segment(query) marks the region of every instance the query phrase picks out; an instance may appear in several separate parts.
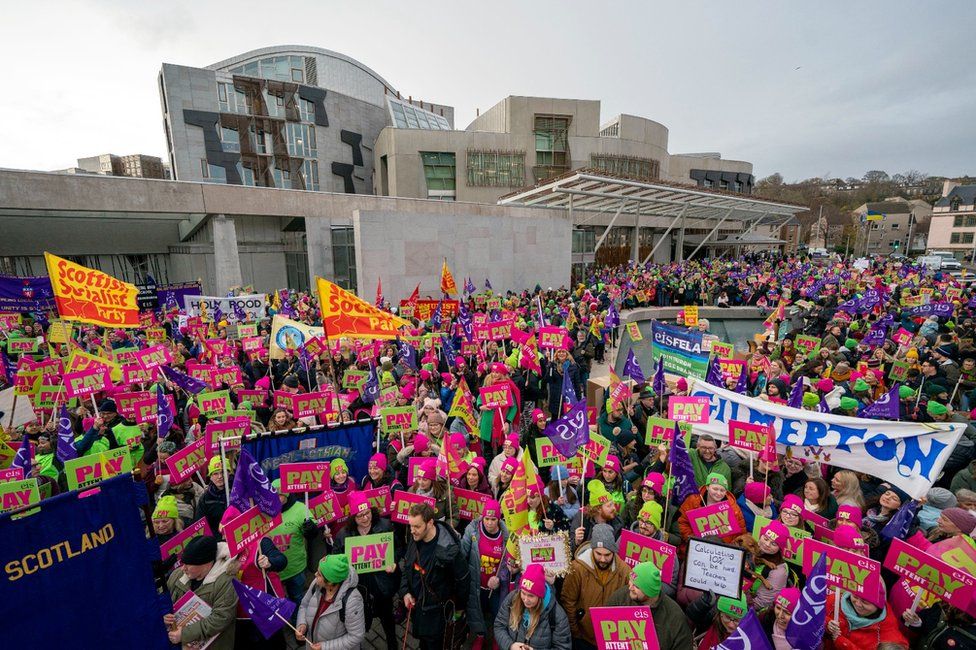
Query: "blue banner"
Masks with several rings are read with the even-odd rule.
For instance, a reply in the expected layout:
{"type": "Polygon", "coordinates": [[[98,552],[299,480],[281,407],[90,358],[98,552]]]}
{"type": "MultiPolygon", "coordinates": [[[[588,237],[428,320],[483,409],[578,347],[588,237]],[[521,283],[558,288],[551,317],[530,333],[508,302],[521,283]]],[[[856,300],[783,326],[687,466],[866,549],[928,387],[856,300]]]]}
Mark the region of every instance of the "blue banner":
{"type": "Polygon", "coordinates": [[[372,421],[342,425],[335,428],[323,428],[313,432],[291,433],[268,435],[262,434],[251,440],[245,440],[242,446],[252,454],[270,480],[279,478],[278,466],[283,463],[325,461],[341,458],[345,460],[353,477],[357,483],[365,476],[370,456],[374,453],[373,448],[376,432],[376,422],[372,421]]]}
{"type": "Polygon", "coordinates": [[[154,583],[152,561],[159,558],[158,545],[148,538],[139,514],[138,489],[145,495],[145,489],[127,474],[98,483],[98,491],[80,499],[77,491],[43,500],[37,512],[16,518],[9,514],[0,516],[0,602],[4,602],[9,620],[4,626],[4,648],[69,647],[114,648],[134,646],[150,650],[171,649],[161,617],[172,610],[167,594],[157,594],[154,583]]]}
{"type": "Polygon", "coordinates": [[[690,378],[695,377],[703,380],[707,372],[709,354],[703,350],[702,334],[695,330],[669,325],[656,321],[652,321],[652,360],[656,365],[659,358],[663,357],[665,370],[671,373],[690,378]]]}
{"type": "Polygon", "coordinates": [[[54,308],[54,297],[51,283],[49,277],[30,277],[0,276],[0,312],[25,312],[46,311],[54,308]]]}

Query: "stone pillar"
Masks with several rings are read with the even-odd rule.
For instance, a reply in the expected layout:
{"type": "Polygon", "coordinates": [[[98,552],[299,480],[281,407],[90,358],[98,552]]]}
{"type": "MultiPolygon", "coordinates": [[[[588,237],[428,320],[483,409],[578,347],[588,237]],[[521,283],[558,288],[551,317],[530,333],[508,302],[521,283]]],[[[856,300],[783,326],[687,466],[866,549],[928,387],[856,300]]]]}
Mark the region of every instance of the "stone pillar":
{"type": "Polygon", "coordinates": [[[332,243],[331,219],[326,218],[305,217],[307,256],[310,288],[314,291],[316,277],[333,280],[335,276],[332,243]]]}
{"type": "Polygon", "coordinates": [[[631,238],[632,236],[630,259],[638,263],[641,261],[640,254],[640,225],[635,225],[632,230],[631,238]]]}
{"type": "Polygon", "coordinates": [[[216,293],[218,295],[225,295],[231,287],[243,285],[235,222],[232,218],[222,214],[215,214],[211,220],[212,224],[216,293]]]}
{"type": "Polygon", "coordinates": [[[684,248],[685,226],[685,217],[682,216],[679,223],[679,228],[677,232],[675,255],[675,261],[680,262],[684,260],[684,248]]]}

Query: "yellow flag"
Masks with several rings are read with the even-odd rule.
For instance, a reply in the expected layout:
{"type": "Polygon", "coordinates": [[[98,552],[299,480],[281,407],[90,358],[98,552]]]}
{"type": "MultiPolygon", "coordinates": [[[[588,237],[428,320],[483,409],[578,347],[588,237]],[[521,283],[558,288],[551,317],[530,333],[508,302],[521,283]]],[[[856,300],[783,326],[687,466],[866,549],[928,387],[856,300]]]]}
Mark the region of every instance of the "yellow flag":
{"type": "Polygon", "coordinates": [[[469,432],[475,431],[478,425],[473,412],[473,398],[469,390],[465,379],[462,377],[454,396],[448,415],[460,417],[469,430],[469,432]]]}
{"type": "Polygon", "coordinates": [[[328,337],[337,338],[341,337],[358,338],[391,339],[398,337],[398,328],[413,326],[410,322],[383,311],[336,285],[321,278],[316,278],[316,283],[324,329],[328,337]]]}
{"type": "Polygon", "coordinates": [[[45,252],[45,259],[58,312],[62,320],[84,322],[108,327],[135,328],[140,326],[137,299],[138,290],[135,285],[123,282],[103,272],[95,270],[45,252]]]}

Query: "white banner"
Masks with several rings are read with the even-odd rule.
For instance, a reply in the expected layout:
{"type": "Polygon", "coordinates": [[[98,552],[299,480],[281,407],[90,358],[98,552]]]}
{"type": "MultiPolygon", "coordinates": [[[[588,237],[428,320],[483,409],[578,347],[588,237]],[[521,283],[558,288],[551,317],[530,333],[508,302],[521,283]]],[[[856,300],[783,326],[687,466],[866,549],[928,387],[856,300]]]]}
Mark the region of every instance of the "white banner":
{"type": "Polygon", "coordinates": [[[795,456],[873,475],[896,485],[915,498],[924,496],[937,478],[966,427],[965,423],[917,423],[856,418],[794,408],[742,395],[713,386],[697,379],[689,378],[691,395],[710,397],[710,418],[708,424],[693,424],[694,433],[708,433],[720,441],[728,441],[728,421],[733,420],[773,425],[778,449],[782,454],[786,447],[792,447],[795,456]]]}
{"type": "Polygon", "coordinates": [[[200,306],[202,302],[205,306],[209,317],[213,316],[215,307],[219,307],[223,318],[230,322],[238,322],[234,306],[238,305],[242,308],[247,318],[246,322],[260,321],[266,317],[267,296],[263,294],[252,294],[233,297],[222,297],[191,295],[184,296],[185,310],[187,315],[191,317],[200,315],[200,306]]]}

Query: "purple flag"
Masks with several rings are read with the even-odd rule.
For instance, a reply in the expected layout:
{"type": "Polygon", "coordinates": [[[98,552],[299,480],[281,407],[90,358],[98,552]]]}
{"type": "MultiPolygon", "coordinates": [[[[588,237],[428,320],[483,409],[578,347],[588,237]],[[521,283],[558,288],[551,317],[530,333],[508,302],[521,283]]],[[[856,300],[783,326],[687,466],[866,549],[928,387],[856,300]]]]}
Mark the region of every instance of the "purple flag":
{"type": "Polygon", "coordinates": [[[0,350],[0,371],[7,386],[12,386],[14,383],[14,378],[15,370],[4,351],[0,350]]]}
{"type": "Polygon", "coordinates": [[[465,280],[464,291],[470,295],[476,293],[476,288],[469,277],[465,280]]]}
{"type": "Polygon", "coordinates": [[[442,323],[442,300],[439,300],[436,307],[433,312],[430,319],[430,323],[433,329],[435,330],[440,328],[442,323]]]}
{"type": "Polygon", "coordinates": [[[663,395],[666,389],[666,385],[664,369],[664,360],[663,355],[659,357],[657,366],[652,383],[652,388],[657,395],[659,396],[663,395]]]}
{"type": "Polygon", "coordinates": [[[720,387],[725,387],[724,381],[722,380],[721,365],[717,357],[713,357],[709,364],[709,365],[705,380],[709,384],[720,387]]]}
{"type": "Polygon", "coordinates": [[[418,368],[416,360],[416,353],[412,345],[406,341],[398,340],[397,343],[400,360],[408,367],[416,371],[418,368]]]}
{"type": "Polygon", "coordinates": [[[645,382],[645,377],[636,358],[633,348],[630,348],[627,359],[623,368],[623,375],[631,378],[636,382],[641,383],[645,382]]]}
{"type": "Polygon", "coordinates": [[[748,375],[745,363],[743,365],[737,383],[735,387],[734,392],[738,393],[743,394],[748,390],[748,375]]]}
{"type": "Polygon", "coordinates": [[[563,408],[574,405],[579,401],[580,401],[576,394],[575,386],[573,384],[568,369],[570,365],[570,361],[568,360],[563,363],[563,375],[561,389],[563,408]]]}
{"type": "Polygon", "coordinates": [[[620,323],[619,313],[613,303],[611,303],[606,317],[604,321],[604,326],[610,328],[614,328],[619,327],[620,323]]]}
{"type": "Polygon", "coordinates": [[[898,420],[900,415],[899,385],[895,384],[888,392],[883,395],[875,402],[861,410],[859,417],[866,418],[898,420]]]}
{"type": "Polygon", "coordinates": [[[826,576],[826,553],[819,558],[813,568],[802,591],[799,603],[794,610],[786,631],[787,640],[794,650],[815,650],[820,648],[825,631],[826,619],[826,599],[828,588],[826,576]]]}
{"type": "Polygon", "coordinates": [[[894,538],[903,539],[907,537],[919,505],[917,501],[910,500],[902,505],[880,532],[881,538],[889,542],[894,538]]]}
{"type": "Polygon", "coordinates": [[[242,304],[238,301],[234,301],[232,304],[233,311],[238,323],[246,323],[248,318],[246,313],[243,308],[242,304]]]}
{"type": "Polygon", "coordinates": [[[687,497],[698,493],[698,488],[695,478],[694,471],[685,443],[683,434],[676,422],[674,434],[674,440],[670,452],[671,473],[677,489],[679,504],[684,502],[687,497]]]}
{"type": "Polygon", "coordinates": [[[548,326],[548,322],[545,317],[540,295],[537,295],[535,299],[535,304],[537,311],[537,315],[538,327],[543,327],[548,326]]]}
{"type": "Polygon", "coordinates": [[[156,416],[157,436],[160,439],[166,438],[173,423],[173,415],[170,410],[170,405],[168,401],[161,385],[157,385],[157,412],[156,416]]]}
{"type": "Polygon", "coordinates": [[[270,482],[262,469],[247,449],[243,448],[239,451],[238,463],[230,496],[230,503],[243,512],[252,506],[250,499],[267,515],[274,516],[280,514],[282,506],[278,496],[271,487],[270,482]]]}
{"type": "Polygon", "coordinates": [[[754,610],[750,609],[746,616],[741,620],[736,631],[720,644],[715,646],[715,650],[774,650],[754,610]]]}
{"type": "Polygon", "coordinates": [[[802,401],[804,393],[804,383],[802,378],[797,378],[791,391],[788,401],[788,406],[795,408],[802,408],[802,401]]]}
{"type": "Polygon", "coordinates": [[[211,316],[214,323],[217,323],[224,319],[224,314],[217,304],[215,305],[211,316]]]}
{"type": "Polygon", "coordinates": [[[208,385],[204,382],[179,372],[167,366],[161,366],[163,373],[168,380],[175,384],[188,393],[196,394],[208,389],[208,385]]]}
{"type": "Polygon", "coordinates": [[[369,375],[366,381],[362,386],[361,395],[362,400],[366,403],[372,404],[378,399],[380,391],[380,386],[375,365],[371,365],[369,375]]]}
{"type": "Polygon", "coordinates": [[[62,404],[59,414],[57,426],[57,434],[58,438],[56,455],[57,459],[63,462],[77,458],[78,454],[73,444],[73,434],[69,415],[66,406],[62,404]]]}
{"type": "Polygon", "coordinates": [[[279,598],[241,583],[236,579],[232,579],[233,585],[239,599],[240,604],[250,617],[254,624],[265,638],[269,639],[280,630],[291,616],[296,608],[296,604],[286,598],[279,598]]]}
{"type": "Polygon", "coordinates": [[[818,413],[830,413],[830,409],[823,397],[822,396],[818,406],[818,413]]]}
{"type": "Polygon", "coordinates": [[[16,468],[18,467],[22,469],[25,477],[29,477],[32,470],[33,455],[29,438],[25,437],[21,439],[21,444],[11,464],[10,468],[16,468]]]}
{"type": "Polygon", "coordinates": [[[457,319],[457,323],[461,326],[462,331],[466,341],[471,342],[473,339],[473,325],[471,317],[466,305],[462,300],[459,304],[459,310],[457,319]]]}
{"type": "Polygon", "coordinates": [[[585,400],[581,400],[574,403],[566,415],[551,422],[545,428],[544,433],[553,443],[559,453],[568,458],[574,457],[580,448],[589,442],[589,430],[585,400]]]}

